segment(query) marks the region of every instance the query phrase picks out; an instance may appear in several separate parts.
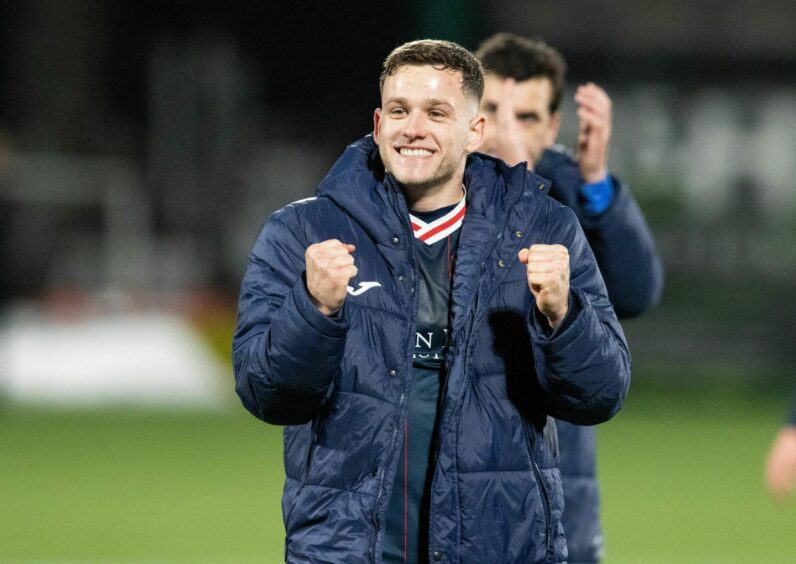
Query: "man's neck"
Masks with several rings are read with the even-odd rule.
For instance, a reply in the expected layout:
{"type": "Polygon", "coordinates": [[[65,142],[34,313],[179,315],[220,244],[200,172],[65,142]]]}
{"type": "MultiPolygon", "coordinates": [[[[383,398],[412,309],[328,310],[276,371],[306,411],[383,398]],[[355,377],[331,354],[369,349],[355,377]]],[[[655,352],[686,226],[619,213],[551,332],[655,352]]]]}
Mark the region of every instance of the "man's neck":
{"type": "Polygon", "coordinates": [[[461,176],[454,178],[442,185],[430,188],[422,186],[401,186],[409,209],[420,212],[433,211],[448,206],[454,205],[461,201],[464,195],[463,180],[461,176]]]}

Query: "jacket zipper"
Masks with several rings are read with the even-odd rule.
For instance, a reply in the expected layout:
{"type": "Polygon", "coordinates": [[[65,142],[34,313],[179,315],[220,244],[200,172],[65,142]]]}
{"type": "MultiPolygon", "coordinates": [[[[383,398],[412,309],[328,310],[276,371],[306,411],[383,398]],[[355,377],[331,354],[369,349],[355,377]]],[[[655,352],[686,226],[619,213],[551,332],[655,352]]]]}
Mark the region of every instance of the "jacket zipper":
{"type": "Polygon", "coordinates": [[[552,553],[550,528],[551,530],[550,520],[551,522],[549,495],[542,479],[541,472],[537,463],[535,455],[536,435],[536,431],[532,423],[525,421],[526,428],[529,432],[528,437],[530,452],[529,451],[533,473],[541,493],[540,497],[542,502],[545,525],[545,536],[546,558],[549,559],[552,553]]]}
{"type": "MultiPolygon", "coordinates": [[[[472,304],[469,304],[465,316],[465,320],[461,330],[453,337],[446,354],[445,377],[442,383],[442,387],[439,395],[440,401],[440,410],[446,398],[448,383],[454,359],[455,351],[458,350],[457,346],[461,340],[461,336],[472,313],[472,304]]],[[[435,455],[433,459],[434,466],[438,458],[441,445],[441,441],[439,436],[436,441],[435,455]]],[[[464,352],[463,367],[467,365],[467,349],[464,352]]],[[[436,433],[439,435],[439,428],[436,433]]]]}
{"type": "MultiPolygon", "coordinates": [[[[440,394],[441,408],[446,396],[449,377],[453,362],[454,354],[458,349],[457,345],[461,342],[462,338],[468,327],[469,319],[473,314],[473,305],[477,302],[483,280],[485,269],[485,258],[488,254],[485,250],[481,260],[479,273],[478,284],[470,301],[464,316],[465,320],[462,324],[459,331],[453,335],[446,357],[445,376],[440,394]]],[[[441,446],[441,440],[437,440],[435,449],[434,464],[436,464],[441,446]]],[[[466,370],[468,355],[468,351],[465,347],[464,353],[463,366],[463,370],[466,370]]],[[[492,247],[488,248],[490,254],[492,247]]]]}
{"type": "MultiPolygon", "coordinates": [[[[412,281],[410,296],[412,302],[410,310],[409,337],[410,344],[415,325],[417,290],[417,272],[414,254],[414,235],[410,223],[404,219],[408,214],[403,196],[387,177],[384,184],[389,184],[391,190],[395,191],[394,209],[405,228],[404,236],[408,236],[407,251],[411,271],[412,281]]],[[[370,549],[370,564],[376,564],[376,547],[381,526],[380,517],[380,505],[386,493],[384,481],[386,474],[387,467],[385,463],[380,470],[378,482],[377,497],[372,512],[372,519],[374,526],[373,540],[370,549]]],[[[402,389],[398,405],[399,423],[407,394],[407,370],[403,370],[402,379],[402,389]]],[[[398,435],[399,424],[395,426],[391,439],[390,454],[395,451],[398,435]]],[[[411,354],[408,364],[411,370],[411,354]]]]}

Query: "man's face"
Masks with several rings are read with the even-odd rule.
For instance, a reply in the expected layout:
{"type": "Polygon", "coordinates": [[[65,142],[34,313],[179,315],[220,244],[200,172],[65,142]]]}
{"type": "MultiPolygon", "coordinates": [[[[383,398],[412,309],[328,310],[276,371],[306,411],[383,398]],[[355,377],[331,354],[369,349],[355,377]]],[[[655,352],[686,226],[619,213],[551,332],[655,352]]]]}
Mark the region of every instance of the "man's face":
{"type": "MultiPolygon", "coordinates": [[[[546,76],[516,82],[511,90],[510,103],[513,111],[509,115],[519,127],[513,128],[518,134],[522,145],[531,165],[538,161],[544,149],[554,145],[561,121],[559,112],[551,114],[549,109],[553,90],[551,81],[546,76]]],[[[482,151],[491,155],[501,157],[499,151],[498,128],[505,126],[496,119],[501,103],[507,103],[504,85],[506,78],[494,75],[487,75],[485,79],[485,89],[481,104],[481,112],[485,114],[488,120],[485,139],[482,151]]]]}
{"type": "Polygon", "coordinates": [[[386,78],[382,88],[382,106],[374,112],[374,137],[384,166],[404,187],[428,190],[445,189],[458,190],[468,154],[478,149],[482,142],[485,118],[477,114],[477,100],[463,92],[461,71],[439,70],[429,66],[408,66],[399,67],[396,73],[386,78]]]}

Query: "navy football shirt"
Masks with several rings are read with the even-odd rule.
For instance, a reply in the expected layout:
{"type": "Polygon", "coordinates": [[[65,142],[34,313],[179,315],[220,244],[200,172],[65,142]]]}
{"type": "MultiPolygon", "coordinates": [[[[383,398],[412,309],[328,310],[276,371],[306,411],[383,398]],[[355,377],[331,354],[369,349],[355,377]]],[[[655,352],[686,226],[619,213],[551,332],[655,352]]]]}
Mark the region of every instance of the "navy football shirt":
{"type": "Polygon", "coordinates": [[[393,491],[387,510],[383,556],[383,563],[427,563],[429,499],[435,452],[434,438],[442,380],[444,376],[444,358],[447,351],[450,322],[450,297],[453,266],[460,228],[465,211],[464,198],[460,203],[430,212],[411,212],[410,217],[415,235],[415,254],[419,277],[418,292],[418,311],[413,360],[413,372],[407,407],[407,419],[397,474],[393,491]]]}

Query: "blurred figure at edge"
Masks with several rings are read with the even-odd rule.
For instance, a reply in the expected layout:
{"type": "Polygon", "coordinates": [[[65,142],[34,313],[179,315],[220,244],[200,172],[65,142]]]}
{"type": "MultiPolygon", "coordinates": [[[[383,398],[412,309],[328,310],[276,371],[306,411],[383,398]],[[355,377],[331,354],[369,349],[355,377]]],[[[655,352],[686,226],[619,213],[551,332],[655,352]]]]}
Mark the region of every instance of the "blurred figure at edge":
{"type": "Polygon", "coordinates": [[[793,489],[796,484],[796,396],[794,396],[790,416],[786,424],[781,427],[770,448],[766,463],[766,483],[769,491],[776,501],[783,502],[793,493],[793,489]]]}

